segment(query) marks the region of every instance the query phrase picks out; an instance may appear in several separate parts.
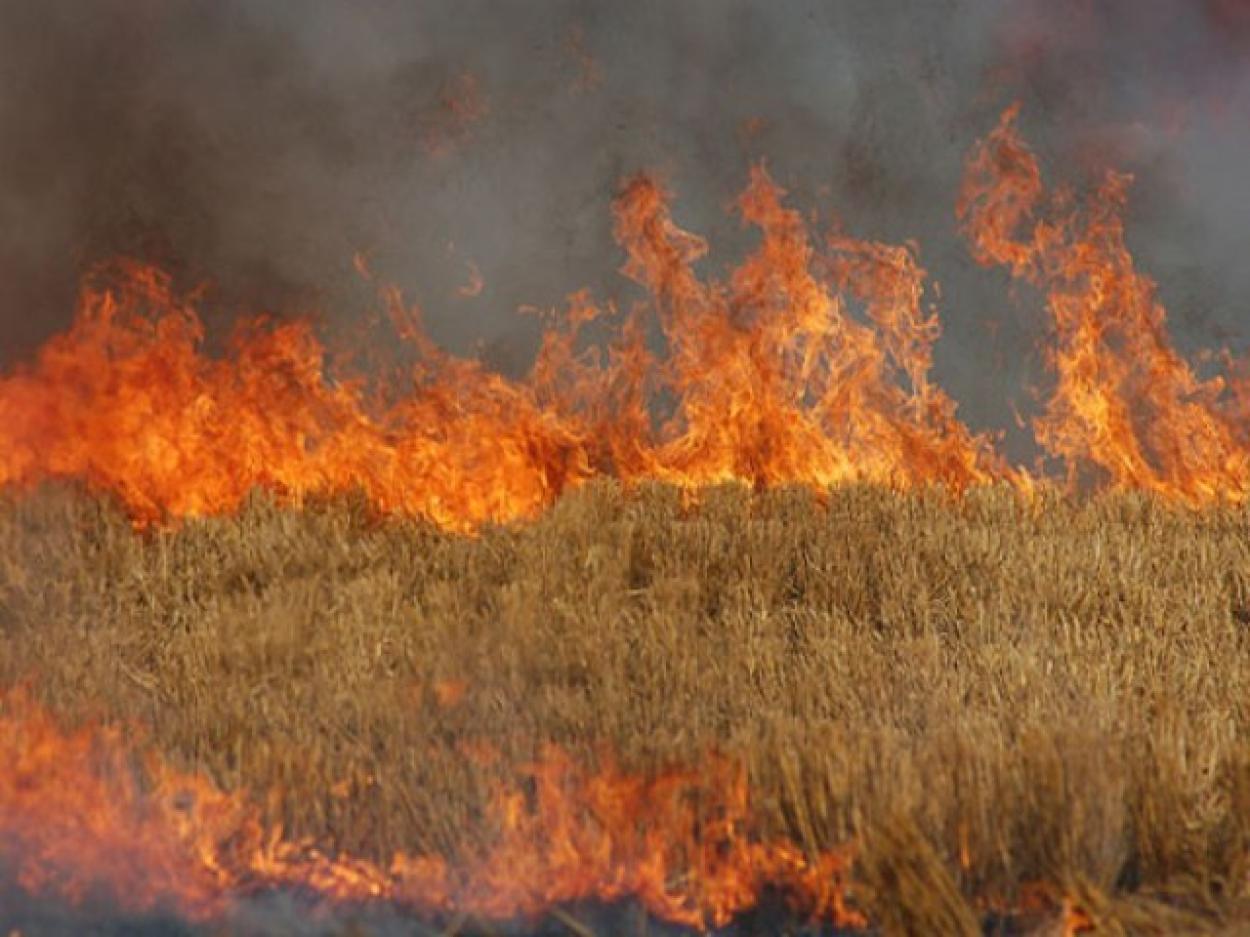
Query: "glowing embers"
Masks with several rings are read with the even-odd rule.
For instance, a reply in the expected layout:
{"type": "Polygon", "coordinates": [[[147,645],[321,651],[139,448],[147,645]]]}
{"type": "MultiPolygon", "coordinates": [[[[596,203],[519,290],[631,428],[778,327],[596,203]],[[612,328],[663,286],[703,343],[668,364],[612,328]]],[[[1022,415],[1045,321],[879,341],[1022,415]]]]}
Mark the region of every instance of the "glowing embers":
{"type": "Polygon", "coordinates": [[[0,858],[24,890],[77,902],[96,896],[129,912],[165,909],[199,922],[220,918],[241,896],[285,887],[331,901],[386,901],[420,915],[463,913],[494,920],[535,917],[571,901],[635,899],[659,919],[699,927],[721,925],[755,906],[767,891],[783,893],[799,916],[852,926],[864,924],[861,916],[843,902],[850,852],[829,852],[810,858],[788,840],[763,840],[755,834],[744,771],[715,757],[697,771],[675,771],[647,779],[622,772],[605,759],[600,770],[585,770],[556,748],[549,748],[510,785],[502,785],[491,795],[486,818],[497,835],[475,855],[452,863],[442,857],[396,854],[387,866],[321,852],[311,842],[290,840],[259,822],[259,811],[242,796],[223,792],[204,777],[175,771],[153,753],[136,751],[116,728],[91,726],[67,733],[24,694],[10,692],[0,698],[0,760],[14,768],[0,774],[0,858]]]}

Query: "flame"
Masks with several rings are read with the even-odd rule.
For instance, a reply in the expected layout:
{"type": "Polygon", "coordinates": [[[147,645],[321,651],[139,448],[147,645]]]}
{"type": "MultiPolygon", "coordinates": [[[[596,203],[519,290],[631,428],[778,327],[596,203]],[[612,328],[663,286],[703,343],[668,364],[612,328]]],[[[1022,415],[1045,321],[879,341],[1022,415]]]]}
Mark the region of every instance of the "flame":
{"type": "Polygon", "coordinates": [[[470,136],[473,128],[490,114],[490,106],[477,75],[465,70],[452,76],[441,85],[434,104],[422,121],[421,138],[424,151],[432,157],[446,157],[470,136]]]}
{"type": "Polygon", "coordinates": [[[987,438],[970,433],[955,417],[955,405],[928,377],[939,321],[923,304],[925,274],[912,248],[832,238],[818,251],[799,212],[782,205],[783,192],[757,167],[737,206],[743,220],[761,230],[760,246],[725,282],[701,279],[693,268],[707,244],[674,224],[666,191],[646,176],[630,180],[614,204],[617,237],[629,256],[623,272],[647,288],[653,300],[625,314],[603,355],[581,346],[584,324],[608,314],[582,291],[548,329],[531,374],[515,382],[439,350],[424,331],[418,308],[406,307],[393,289],[382,294],[397,330],[418,358],[408,387],[397,393],[334,367],[309,324],[255,320],[240,327],[223,357],[205,352],[198,294],[180,295],[162,272],[134,262],[117,263],[86,280],[72,327],[47,342],[33,362],[0,379],[0,486],[24,486],[49,478],[82,479],[91,489],[116,493],[140,525],[172,518],[234,512],[252,488],[266,488],[287,504],[318,494],[360,489],[377,511],[421,515],[448,529],[470,531],[485,522],[535,517],[565,489],[595,477],[664,480],[690,488],[734,479],[758,486],[797,482],[817,486],[861,479],[900,487],[936,483],[958,490],[1004,474],[987,438]],[[655,321],[666,349],[653,353],[645,337],[655,321]]]}
{"type": "Polygon", "coordinates": [[[426,916],[465,913],[492,920],[536,917],[563,903],[592,898],[610,902],[631,896],[662,920],[700,928],[723,925],[755,905],[766,889],[781,890],[801,914],[847,926],[863,926],[863,917],[846,903],[844,887],[852,856],[849,849],[810,857],[788,840],[765,841],[754,835],[745,771],[723,759],[711,758],[697,771],[675,771],[644,779],[621,771],[608,760],[597,772],[586,771],[555,746],[522,771],[524,784],[496,789],[487,813],[498,835],[476,855],[454,864],[441,857],[397,854],[388,865],[320,852],[311,842],[285,839],[280,828],[263,827],[258,810],[241,795],[223,792],[204,777],[175,770],[151,752],[138,751],[119,728],[92,725],[67,733],[22,691],[0,695],[0,758],[12,768],[0,774],[0,858],[16,869],[18,885],[31,894],[79,901],[103,895],[128,912],[172,909],[195,921],[219,919],[246,895],[274,888],[296,888],[309,895],[335,901],[385,901],[426,916]]]}
{"type": "Polygon", "coordinates": [[[1049,357],[1057,379],[1054,392],[1033,428],[1042,447],[1064,463],[1070,480],[1091,468],[1100,470],[1113,488],[1149,491],[1164,498],[1191,504],[1245,500],[1250,482],[1250,457],[1244,428],[1244,385],[1230,389],[1225,379],[1200,380],[1172,345],[1166,327],[1166,312],[1156,299],[1154,281],[1137,270],[1125,243],[1122,213],[1130,177],[1110,171],[1084,208],[1066,191],[1047,198],[1036,157],[1021,140],[1016,129],[1017,108],[1012,107],[970,157],[958,211],[978,263],[1008,267],[1013,277],[1044,290],[1056,340],[1049,357]]]}
{"type": "MultiPolygon", "coordinates": [[[[334,364],[309,323],[254,319],[240,326],[223,355],[206,352],[198,292],[179,293],[163,272],[131,261],[100,269],[84,283],[73,325],[0,381],[0,488],[22,488],[50,478],[75,479],[120,499],[138,525],[235,511],[257,486],[290,505],[318,495],[359,489],[378,512],[420,516],[452,531],[535,517],[567,489],[598,477],[671,482],[691,492],[717,482],[829,485],[860,480],[904,489],[933,483],[954,491],[1001,480],[1030,495],[1045,479],[1004,465],[989,437],[970,431],[930,375],[939,326],[915,246],[864,242],[839,234],[818,240],[763,167],[756,166],[735,210],[760,236],[755,250],[723,279],[701,274],[708,242],[676,224],[668,191],[647,175],[628,179],[614,202],[615,235],[626,255],[623,271],[649,298],[620,313],[577,291],[547,328],[530,374],[514,381],[440,350],[396,290],[381,291],[391,323],[416,360],[404,387],[383,387],[334,364]],[[588,324],[614,326],[603,348],[586,345],[588,324]]],[[[217,918],[256,890],[291,887],[330,900],[384,900],[429,916],[464,913],[495,919],[535,916],[564,901],[633,897],[664,920],[699,927],[722,926],[776,888],[812,917],[853,925],[865,923],[845,899],[851,848],[810,856],[791,842],[760,837],[742,768],[722,758],[647,778],[624,773],[608,758],[593,772],[552,746],[489,802],[493,841],[468,857],[397,854],[387,863],[331,854],[264,824],[254,804],[133,745],[116,727],[92,726],[68,733],[21,693],[0,694],[0,790],[0,855],[26,891],[80,900],[100,892],[133,911],[169,906],[197,921],[217,918]]],[[[1135,268],[1121,221],[1129,178],[1111,172],[1084,205],[1068,191],[1046,192],[1037,159],[1020,138],[1013,107],[969,158],[957,215],[977,260],[1043,292],[1052,326],[1054,389],[1033,425],[1038,441],[1074,482],[1092,480],[1193,505],[1244,500],[1250,487],[1250,366],[1224,356],[1225,375],[1203,380],[1172,346],[1153,281],[1135,268]]],[[[456,707],[468,688],[452,679],[431,688],[440,707],[456,707]]],[[[1066,932],[1087,930],[1090,915],[1076,903],[1063,906],[1066,932]]],[[[471,265],[470,294],[480,292],[481,276],[471,265]]]]}
{"type": "Polygon", "coordinates": [[[480,295],[485,287],[484,279],[478,266],[472,261],[467,261],[468,282],[456,289],[458,295],[465,298],[472,298],[480,295]]]}
{"type": "Polygon", "coordinates": [[[926,379],[939,321],[921,308],[923,273],[911,249],[831,237],[826,256],[817,256],[800,213],[781,204],[781,191],[759,166],[737,205],[744,220],[760,228],[763,241],[725,284],[700,282],[691,266],[707,251],[706,243],[675,226],[670,217],[667,194],[648,177],[634,178],[618,201],[616,234],[631,258],[623,270],[653,293],[669,345],[668,383],[681,403],[658,450],[657,476],[689,486],[739,479],[760,486],[794,482],[822,486],[854,480],[901,485],[943,482],[958,489],[991,478],[996,463],[984,438],[974,436],[954,418],[954,404],[926,379]],[[860,323],[848,313],[851,304],[863,304],[871,324],[860,323]]]}
{"type": "MultiPolygon", "coordinates": [[[[971,432],[956,416],[956,405],[929,377],[941,323],[925,299],[926,277],[913,244],[887,245],[835,235],[819,243],[762,166],[756,166],[735,208],[759,233],[758,247],[723,280],[699,275],[709,244],[673,221],[670,194],[650,176],[629,179],[614,202],[615,234],[627,257],[622,271],[651,297],[620,315],[578,291],[549,325],[530,374],[513,381],[439,349],[395,290],[381,291],[391,319],[417,359],[407,387],[389,388],[327,362],[327,352],[308,323],[253,320],[239,329],[225,356],[206,354],[197,293],[179,294],[158,269],[119,261],[86,279],[73,325],[0,382],[0,487],[30,485],[47,478],[73,478],[119,497],[140,525],[180,517],[234,512],[252,488],[266,488],[286,503],[359,488],[378,512],[420,515],[448,529],[470,532],[482,524],[535,517],[566,489],[596,477],[666,481],[691,490],[712,483],[828,485],[859,480],[902,488],[935,484],[956,492],[991,481],[1008,481],[1028,496],[1043,480],[1003,464],[988,436],[971,432]],[[608,318],[615,328],[604,348],[585,347],[584,326],[608,318]]],[[[1019,137],[1014,106],[969,157],[957,214],[978,263],[999,266],[1045,293],[1054,338],[1047,353],[1056,384],[1033,428],[1041,447],[1062,465],[1069,483],[1096,481],[1189,504],[1245,500],[1250,481],[1250,370],[1230,360],[1224,376],[1202,379],[1172,345],[1153,281],[1138,270],[1126,246],[1122,216],[1129,178],[1111,171],[1083,205],[1068,191],[1046,192],[1036,158],[1019,137]]],[[[471,263],[466,296],[481,292],[481,275],[471,263]]]]}
{"type": "Polygon", "coordinates": [[[397,404],[372,406],[362,381],[328,376],[324,350],[306,323],[250,324],[239,331],[230,357],[215,360],[202,352],[203,329],[190,300],[173,294],[167,277],[150,268],[128,264],[106,284],[86,287],[74,326],[41,349],[36,364],[3,381],[0,390],[0,485],[27,483],[45,477],[80,477],[94,488],[116,492],[139,522],[235,511],[251,488],[261,486],[292,502],[309,493],[363,488],[379,511],[421,514],[452,528],[535,513],[557,493],[559,484],[588,473],[579,462],[579,441],[570,428],[538,410],[526,391],[482,371],[476,364],[448,359],[430,348],[426,368],[439,377],[397,404]]]}

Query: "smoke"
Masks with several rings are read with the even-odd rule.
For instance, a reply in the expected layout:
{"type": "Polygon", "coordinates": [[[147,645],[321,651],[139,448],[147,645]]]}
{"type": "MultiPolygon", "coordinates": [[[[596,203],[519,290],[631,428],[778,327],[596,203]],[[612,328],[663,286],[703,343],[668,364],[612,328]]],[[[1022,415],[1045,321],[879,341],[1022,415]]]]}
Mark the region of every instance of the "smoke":
{"type": "Polygon", "coordinates": [[[513,374],[525,368],[539,327],[518,306],[552,307],[582,285],[623,304],[637,295],[619,273],[607,206],[622,176],[641,169],[656,171],[677,191],[677,220],[713,239],[712,270],[751,242],[726,209],[754,159],[764,159],[796,203],[864,238],[918,241],[922,262],[942,285],[938,377],[974,425],[1009,427],[1011,405],[1028,406],[1027,385],[1041,378],[1035,346],[1045,333],[1038,305],[1009,295],[1001,274],[974,269],[955,232],[952,213],[965,152],[1011,100],[1024,102],[1024,131],[1040,150],[1051,180],[1082,184],[1110,164],[1135,173],[1129,237],[1143,267],[1157,277],[1185,349],[1243,339],[1236,325],[1250,293],[1250,269],[1239,259],[1250,222],[1244,153],[1250,152],[1250,12],[1241,0],[979,0],[800,2],[729,0],[552,0],[547,3],[233,0],[0,0],[0,360],[11,364],[69,321],[79,275],[95,263],[121,253],[158,262],[185,283],[212,282],[210,319],[222,326],[241,309],[317,313],[349,327],[368,305],[370,290],[353,270],[353,255],[422,304],[436,339],[513,374]]]}
{"type": "MultiPolygon", "coordinates": [[[[270,891],[238,898],[223,919],[207,923],[192,923],[167,910],[138,915],[122,913],[103,900],[89,901],[83,906],[69,907],[63,902],[30,898],[22,890],[10,887],[0,873],[0,924],[14,933],[66,937],[88,934],[101,937],[202,937],[224,933],[245,937],[286,934],[304,937],[340,937],[346,933],[366,937],[409,937],[413,934],[455,933],[470,937],[565,937],[570,933],[643,933],[660,937],[693,937],[697,934],[709,934],[713,937],[746,937],[762,933],[786,933],[794,931],[795,915],[780,898],[729,925],[710,931],[699,931],[653,918],[633,899],[607,904],[591,901],[571,904],[549,918],[500,921],[453,920],[451,927],[436,930],[437,924],[383,903],[354,905],[315,900],[285,891],[270,891]]],[[[833,925],[808,924],[801,932],[812,937],[835,937],[848,931],[833,925]]]]}

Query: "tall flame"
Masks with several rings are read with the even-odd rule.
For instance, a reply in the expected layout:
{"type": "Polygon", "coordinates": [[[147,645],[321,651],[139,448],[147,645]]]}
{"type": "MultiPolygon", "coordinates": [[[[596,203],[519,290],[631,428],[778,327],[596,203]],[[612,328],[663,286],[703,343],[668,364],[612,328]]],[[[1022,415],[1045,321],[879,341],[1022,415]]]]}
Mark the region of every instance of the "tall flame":
{"type": "Polygon", "coordinates": [[[1102,470],[1114,488],[1142,490],[1193,504],[1245,499],[1250,478],[1250,450],[1246,448],[1244,409],[1230,404],[1223,379],[1201,380],[1172,346],[1166,327],[1166,312],[1156,299],[1154,281],[1137,270],[1125,243],[1122,213],[1130,177],[1110,171],[1083,211],[1070,192],[1059,192],[1047,200],[1036,158],[1020,139],[1016,128],[1017,108],[1012,107],[970,157],[957,212],[979,263],[1007,266],[1012,276],[1045,290],[1056,342],[1050,356],[1057,380],[1054,392],[1034,426],[1038,440],[1047,451],[1063,461],[1072,479],[1091,466],[1102,470]]]}
{"type": "MultiPolygon", "coordinates": [[[[608,314],[585,292],[576,293],[546,334],[530,375],[516,382],[441,351],[393,290],[384,293],[393,321],[418,358],[406,391],[382,393],[363,377],[327,365],[327,352],[307,323],[253,321],[238,331],[226,356],[207,355],[196,295],[179,295],[159,270],[123,262],[87,280],[72,328],[45,344],[33,363],[0,380],[0,486],[25,485],[47,478],[77,478],[118,495],[139,522],[233,511],[257,485],[287,501],[359,487],[378,511],[422,515],[447,528],[469,531],[485,522],[535,517],[565,489],[597,476],[667,481],[690,488],[733,479],[757,486],[870,481],[899,487],[938,483],[954,490],[999,479],[1031,488],[1033,477],[1005,466],[987,436],[972,433],[956,416],[956,405],[929,377],[940,321],[924,300],[925,274],[911,245],[893,246],[833,236],[818,249],[800,212],[783,204],[783,192],[758,165],[736,206],[743,220],[760,231],[758,247],[724,280],[701,277],[695,269],[709,245],[673,222],[668,193],[649,176],[631,178],[614,203],[616,237],[628,256],[622,271],[646,289],[651,299],[625,313],[606,349],[584,348],[583,326],[608,314]]],[[[1153,281],[1137,269],[1125,243],[1122,214],[1129,177],[1111,172],[1084,206],[1067,190],[1047,196],[1036,158],[1019,138],[1014,106],[970,156],[957,213],[976,258],[1044,291],[1053,327],[1054,391],[1034,425],[1038,442],[1065,466],[1069,480],[1091,479],[1197,504],[1245,498],[1250,482],[1250,375],[1234,364],[1231,378],[1201,379],[1171,344],[1153,281]]]]}
{"type": "Polygon", "coordinates": [[[799,212],[782,206],[780,190],[758,166],[738,203],[743,219],[762,231],[761,243],[725,284],[700,282],[691,268],[707,245],[673,225],[665,193],[648,178],[635,178],[617,204],[617,236],[630,255],[624,271],[654,294],[669,347],[668,382],[681,403],[658,450],[661,477],[691,485],[735,479],[762,485],[799,482],[822,486],[854,479],[902,485],[940,481],[957,488],[989,479],[995,463],[986,440],[974,436],[955,419],[953,402],[927,380],[939,322],[921,309],[924,275],[910,249],[833,237],[826,256],[817,255],[799,212]],[[871,325],[858,322],[848,312],[854,302],[864,305],[871,325]]]}
{"type": "Polygon", "coordinates": [[[455,864],[440,856],[395,855],[387,866],[349,857],[329,857],[310,843],[284,839],[281,829],[263,827],[257,810],[240,795],[223,792],[202,776],[176,771],[152,753],[140,758],[117,728],[90,726],[67,733],[22,692],[0,696],[0,759],[8,768],[0,774],[0,859],[16,869],[18,883],[30,893],[79,901],[90,895],[103,896],[130,912],[171,909],[197,921],[221,918],[240,897],[285,886],[328,900],[385,901],[427,916],[460,912],[495,921],[539,916],[558,904],[593,898],[610,902],[631,896],[662,920],[700,928],[723,925],[755,905],[769,888],[787,895],[798,913],[845,925],[863,925],[862,917],[844,903],[849,850],[809,856],[793,843],[755,836],[744,770],[713,757],[698,771],[674,771],[649,779],[630,775],[609,764],[592,773],[552,746],[523,773],[533,785],[532,797],[519,786],[497,788],[488,809],[497,836],[477,854],[455,864]]]}
{"type": "Polygon", "coordinates": [[[654,303],[627,314],[604,360],[581,348],[581,327],[603,313],[585,293],[575,294],[561,320],[550,328],[529,378],[515,382],[440,351],[426,335],[418,314],[387,293],[393,318],[419,357],[407,394],[372,393],[365,379],[330,368],[325,349],[307,324],[256,321],[239,330],[224,358],[205,353],[196,296],[179,296],[159,270],[127,262],[85,284],[72,328],[45,344],[34,363],[0,381],[0,485],[24,485],[49,477],[82,478],[92,487],[117,493],[139,522],[234,511],[251,488],[261,486],[294,503],[310,494],[361,488],[379,511],[419,514],[453,530],[536,515],[568,486],[607,474],[628,482],[651,477],[689,486],[734,479],[761,485],[865,480],[896,485],[942,483],[957,489],[993,478],[1001,469],[986,439],[969,432],[955,417],[955,404],[927,378],[939,321],[922,306],[925,275],[912,249],[834,238],[818,253],[798,212],[782,206],[782,192],[759,167],[738,204],[743,219],[763,232],[759,247],[725,282],[701,280],[693,268],[707,244],[672,222],[667,194],[648,177],[632,179],[615,203],[616,234],[629,256],[624,271],[650,291],[654,303]],[[648,314],[657,318],[666,350],[656,355],[646,343],[648,314]]]}

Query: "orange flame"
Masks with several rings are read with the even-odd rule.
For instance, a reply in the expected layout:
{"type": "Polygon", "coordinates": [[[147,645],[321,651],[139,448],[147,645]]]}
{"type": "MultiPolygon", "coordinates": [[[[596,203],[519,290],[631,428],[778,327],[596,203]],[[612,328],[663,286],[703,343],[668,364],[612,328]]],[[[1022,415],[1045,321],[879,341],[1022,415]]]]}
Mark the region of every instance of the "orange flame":
{"type": "Polygon", "coordinates": [[[1090,466],[1100,468],[1114,488],[1143,490],[1191,504],[1244,500],[1250,480],[1250,457],[1237,401],[1246,399],[1242,390],[1229,402],[1223,379],[1201,381],[1172,345],[1166,329],[1166,312],[1156,299],[1154,281],[1138,271],[1125,244],[1122,213],[1129,176],[1109,172],[1083,212],[1069,192],[1055,194],[1044,212],[1045,192],[1036,158],[1018,137],[1014,106],[970,157],[958,212],[979,263],[1005,265],[1015,277],[1045,290],[1056,341],[1051,358],[1057,382],[1044,414],[1033,424],[1040,444],[1065,463],[1070,480],[1090,466]]]}
{"type": "Polygon", "coordinates": [[[658,918],[699,928],[722,925],[756,904],[765,889],[780,889],[800,913],[849,926],[863,926],[863,918],[845,903],[844,888],[850,852],[827,852],[810,859],[790,841],[763,841],[754,836],[745,772],[722,759],[712,759],[696,772],[673,772],[649,779],[629,775],[608,764],[598,772],[586,772],[554,746],[524,772],[535,792],[529,797],[518,787],[497,789],[488,811],[499,835],[477,856],[454,865],[441,857],[397,854],[388,866],[322,853],[310,843],[285,839],[280,829],[262,827],[257,810],[241,796],[222,792],[204,777],[178,772],[150,753],[140,761],[117,728],[92,726],[66,733],[22,692],[0,696],[0,759],[12,768],[0,773],[0,856],[17,870],[18,884],[29,893],[79,901],[89,894],[106,895],[128,912],[172,909],[195,921],[219,918],[248,893],[289,886],[328,900],[388,901],[419,914],[435,915],[462,912],[493,920],[535,917],[562,903],[594,898],[608,902],[633,897],[658,918]]]}
{"type": "Polygon", "coordinates": [[[457,146],[468,138],[474,126],[488,116],[491,108],[476,74],[465,71],[450,77],[441,87],[434,105],[423,121],[422,132],[422,141],[425,151],[433,157],[442,157],[449,155],[457,146]]]}
{"type": "MultiPolygon", "coordinates": [[[[140,525],[167,518],[233,512],[252,488],[263,487],[287,502],[359,487],[378,511],[420,515],[454,531],[537,515],[564,490],[595,477],[662,480],[689,488],[733,479],[758,486],[866,481],[902,487],[937,483],[953,490],[1000,479],[1031,493],[1039,479],[1004,466],[987,436],[972,433],[957,419],[955,403],[928,378],[941,323],[924,301],[925,277],[913,245],[893,246],[834,236],[818,249],[803,219],[762,167],[755,167],[736,208],[761,234],[757,248],[725,281],[701,277],[695,269],[709,245],[674,222],[665,189],[644,175],[628,181],[614,204],[616,237],[628,255],[623,271],[652,296],[625,314],[606,349],[583,348],[582,327],[607,313],[582,291],[548,330],[529,376],[514,382],[440,350],[394,291],[383,292],[394,324],[419,358],[407,393],[382,393],[359,376],[338,372],[308,324],[256,321],[239,330],[226,357],[205,354],[196,295],[177,295],[163,273],[131,262],[87,280],[72,328],[46,343],[33,363],[0,380],[0,487],[70,477],[118,495],[140,525]],[[661,334],[663,352],[648,347],[647,335],[661,334]]],[[[1036,159],[1017,134],[1013,106],[970,157],[957,213],[976,258],[1044,291],[1053,328],[1055,388],[1033,428],[1042,447],[1064,465],[1069,482],[1098,479],[1192,504],[1245,499],[1250,482],[1250,371],[1234,362],[1225,378],[1202,380],[1172,346],[1152,279],[1138,271],[1125,244],[1122,214],[1128,178],[1111,172],[1084,207],[1066,190],[1047,196],[1036,159]]]]}
{"type": "Polygon", "coordinates": [[[479,296],[485,287],[485,283],[479,267],[472,261],[466,261],[469,279],[465,284],[457,288],[456,292],[460,297],[470,298],[479,296]]]}
{"type": "MultiPolygon", "coordinates": [[[[360,489],[377,511],[419,515],[453,531],[538,515],[564,490],[596,477],[663,480],[689,489],[730,479],[762,486],[867,481],[903,488],[936,483],[953,490],[1001,479],[1031,492],[1038,479],[1005,467],[990,443],[957,420],[955,403],[929,379],[940,322],[928,306],[916,248],[830,237],[819,245],[763,167],[756,167],[736,209],[761,235],[756,249],[723,281],[697,273],[707,242],[675,224],[667,191],[645,175],[629,180],[614,203],[615,233],[628,258],[622,270],[651,296],[624,314],[606,349],[584,348],[584,327],[613,313],[577,292],[544,339],[530,375],[515,382],[440,350],[393,290],[384,293],[391,321],[417,357],[409,387],[399,394],[327,365],[327,352],[307,323],[254,321],[239,329],[223,357],[205,353],[197,294],[181,295],[153,268],[124,262],[87,280],[72,327],[0,382],[0,489],[68,477],[117,496],[139,524],[235,511],[256,486],[293,505],[312,495],[360,489]]],[[[590,773],[553,747],[524,772],[528,786],[499,788],[489,814],[499,836],[481,854],[454,865],[442,856],[396,855],[388,865],[329,855],[263,825],[254,805],[127,745],[117,728],[65,731],[18,693],[0,699],[0,817],[0,856],[14,864],[23,889],[77,900],[98,889],[136,911],[169,904],[194,919],[212,919],[253,890],[291,886],[331,899],[387,900],[429,915],[462,911],[493,918],[536,915],[563,901],[633,897],[665,920],[704,927],[726,923],[776,886],[813,917],[862,924],[843,897],[849,850],[808,857],[792,843],[758,837],[742,769],[716,758],[696,771],[637,778],[610,765],[590,773]]],[[[1125,245],[1122,212],[1128,178],[1111,173],[1085,207],[1066,191],[1047,196],[1036,159],[1017,134],[1013,107],[970,157],[957,215],[979,261],[1044,291],[1053,326],[1055,389],[1034,425],[1039,441],[1074,481],[1092,471],[1116,488],[1143,490],[1191,504],[1244,499],[1250,486],[1250,368],[1232,361],[1226,378],[1202,380],[1171,345],[1152,280],[1138,271],[1125,245]]],[[[455,706],[466,688],[452,680],[432,688],[439,705],[455,706]]],[[[1064,926],[1076,933],[1089,922],[1074,904],[1064,926]]]]}
{"type": "Polygon", "coordinates": [[[664,480],[690,487],[731,479],[764,485],[862,480],[904,486],[939,482],[957,490],[1003,474],[987,439],[970,433],[955,417],[955,404],[927,378],[939,321],[923,304],[924,278],[913,249],[834,238],[818,252],[799,213],[782,205],[779,187],[758,167],[738,204],[742,218],[762,231],[761,245],[726,282],[700,279],[692,267],[707,245],[672,222],[666,193],[647,177],[633,179],[615,202],[616,234],[629,256],[624,271],[652,292],[653,304],[627,314],[604,358],[579,348],[582,325],[603,314],[586,293],[574,294],[562,319],[549,329],[529,378],[514,382],[443,352],[425,335],[418,313],[387,292],[392,319],[419,359],[406,395],[372,393],[363,378],[336,373],[308,324],[254,321],[239,330],[224,358],[205,354],[196,296],[179,296],[162,273],[134,263],[87,281],[72,328],[46,343],[32,364],[0,381],[0,486],[30,484],[46,478],[76,478],[118,495],[139,523],[232,511],[258,485],[292,504],[311,494],[360,488],[378,511],[422,515],[447,528],[468,531],[483,523],[535,516],[567,487],[597,476],[664,480]],[[656,315],[667,349],[660,357],[646,347],[647,314],[656,315]],[[663,401],[676,401],[657,424],[663,401]]]}

